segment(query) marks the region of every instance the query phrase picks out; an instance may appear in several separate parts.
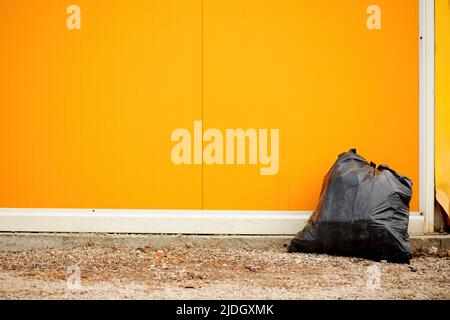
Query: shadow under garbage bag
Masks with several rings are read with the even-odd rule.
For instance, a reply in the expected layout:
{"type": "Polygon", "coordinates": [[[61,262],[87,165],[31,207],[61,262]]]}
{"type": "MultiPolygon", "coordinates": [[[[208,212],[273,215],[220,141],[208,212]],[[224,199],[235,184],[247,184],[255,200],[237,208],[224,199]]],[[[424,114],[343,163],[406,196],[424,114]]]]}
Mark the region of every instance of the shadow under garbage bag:
{"type": "Polygon", "coordinates": [[[412,194],[412,181],[384,165],[377,166],[373,163],[369,163],[357,153],[355,148],[348,152],[341,154],[324,179],[319,203],[304,229],[298,233],[289,246],[289,252],[324,253],[335,255],[339,255],[360,257],[378,261],[383,260],[400,263],[408,263],[412,256],[411,251],[408,232],[409,214],[409,205],[412,194]]]}

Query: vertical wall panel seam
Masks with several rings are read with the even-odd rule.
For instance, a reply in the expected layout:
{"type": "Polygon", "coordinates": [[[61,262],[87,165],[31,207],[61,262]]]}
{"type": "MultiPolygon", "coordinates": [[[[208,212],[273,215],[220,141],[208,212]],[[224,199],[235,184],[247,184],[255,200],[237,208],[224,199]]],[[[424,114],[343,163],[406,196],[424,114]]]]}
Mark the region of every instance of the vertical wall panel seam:
{"type": "MultiPolygon", "coordinates": [[[[203,124],[204,118],[203,114],[204,102],[204,71],[203,73],[204,65],[204,31],[204,7],[203,9],[204,4],[203,0],[199,0],[201,1],[201,120],[203,124]]],[[[202,181],[201,186],[202,191],[201,198],[201,205],[202,211],[204,208],[204,170],[203,159],[202,162],[201,177],[202,181]]],[[[203,142],[202,141],[202,145],[203,147],[203,142]]],[[[203,152],[203,148],[202,149],[202,154],[203,152]]]]}

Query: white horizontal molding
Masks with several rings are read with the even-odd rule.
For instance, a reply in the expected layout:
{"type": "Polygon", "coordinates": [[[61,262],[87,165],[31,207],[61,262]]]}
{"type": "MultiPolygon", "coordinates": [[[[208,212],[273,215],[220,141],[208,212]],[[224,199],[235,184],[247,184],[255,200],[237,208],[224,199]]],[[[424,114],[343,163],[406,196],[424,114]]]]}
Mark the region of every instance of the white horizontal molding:
{"type": "MultiPolygon", "coordinates": [[[[0,231],[5,232],[94,232],[117,233],[194,234],[229,234],[252,235],[293,235],[303,228],[308,221],[311,211],[235,211],[213,210],[136,210],[102,209],[95,210],[79,209],[0,209],[0,231]]],[[[423,234],[424,228],[424,217],[416,213],[410,214],[409,233],[416,235],[423,234]]]]}

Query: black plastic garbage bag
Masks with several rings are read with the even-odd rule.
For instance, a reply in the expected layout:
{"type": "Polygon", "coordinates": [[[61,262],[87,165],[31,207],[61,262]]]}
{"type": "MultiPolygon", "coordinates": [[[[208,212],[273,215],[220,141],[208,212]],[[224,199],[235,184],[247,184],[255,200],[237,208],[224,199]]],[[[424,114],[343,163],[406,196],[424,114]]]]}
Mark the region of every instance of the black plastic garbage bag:
{"type": "Polygon", "coordinates": [[[407,229],[409,221],[409,205],[412,193],[412,182],[407,178],[400,175],[385,165],[380,165],[377,169],[374,163],[369,163],[352,149],[348,152],[341,154],[333,166],[325,176],[318,206],[305,227],[291,242],[288,252],[329,253],[327,254],[361,257],[379,261],[384,260],[394,262],[407,263],[411,258],[411,251],[407,229]]]}

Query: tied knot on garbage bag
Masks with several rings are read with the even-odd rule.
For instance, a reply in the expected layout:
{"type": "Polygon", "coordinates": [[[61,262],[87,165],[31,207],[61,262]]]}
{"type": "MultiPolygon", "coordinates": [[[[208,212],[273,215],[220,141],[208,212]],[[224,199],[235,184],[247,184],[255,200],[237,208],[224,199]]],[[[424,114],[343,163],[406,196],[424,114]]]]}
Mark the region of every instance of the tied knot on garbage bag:
{"type": "Polygon", "coordinates": [[[369,163],[353,149],[348,152],[341,154],[326,175],[324,179],[318,205],[304,229],[298,233],[289,246],[289,252],[324,253],[328,254],[360,257],[378,261],[383,260],[400,263],[408,263],[412,256],[410,247],[408,231],[409,217],[409,205],[412,194],[412,181],[384,165],[377,166],[373,163],[369,163]]]}

